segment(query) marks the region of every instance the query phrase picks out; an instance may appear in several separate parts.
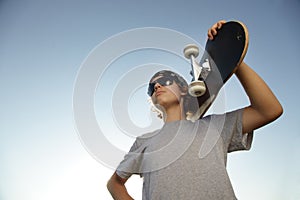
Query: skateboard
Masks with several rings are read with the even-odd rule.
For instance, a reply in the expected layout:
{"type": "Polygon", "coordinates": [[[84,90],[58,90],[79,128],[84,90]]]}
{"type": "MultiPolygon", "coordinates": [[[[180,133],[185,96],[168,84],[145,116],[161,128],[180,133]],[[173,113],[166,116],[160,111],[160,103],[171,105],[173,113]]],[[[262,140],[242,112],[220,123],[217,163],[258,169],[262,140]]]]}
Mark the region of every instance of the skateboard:
{"type": "Polygon", "coordinates": [[[194,113],[193,120],[202,118],[212,104],[221,88],[228,80],[232,75],[243,60],[246,54],[248,47],[248,31],[246,26],[242,22],[236,21],[229,21],[222,25],[221,29],[219,29],[217,34],[213,40],[207,40],[204,53],[198,63],[196,59],[199,54],[199,48],[193,44],[187,45],[184,49],[184,56],[191,61],[191,69],[192,80],[188,87],[188,91],[190,95],[196,98],[199,106],[198,110],[194,113]]]}

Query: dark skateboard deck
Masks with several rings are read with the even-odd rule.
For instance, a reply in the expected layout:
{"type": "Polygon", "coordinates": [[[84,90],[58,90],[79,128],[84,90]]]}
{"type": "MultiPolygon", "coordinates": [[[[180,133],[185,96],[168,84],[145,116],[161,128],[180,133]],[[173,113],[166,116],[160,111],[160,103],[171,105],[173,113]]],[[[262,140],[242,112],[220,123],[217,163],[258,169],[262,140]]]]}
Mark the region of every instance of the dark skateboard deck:
{"type": "Polygon", "coordinates": [[[206,88],[205,92],[201,97],[197,97],[199,108],[195,116],[193,117],[199,118],[203,117],[206,112],[212,104],[221,88],[228,80],[233,74],[237,68],[243,60],[246,54],[248,47],[248,31],[246,27],[243,23],[236,21],[230,21],[222,25],[221,29],[219,29],[217,34],[213,40],[207,40],[205,48],[205,52],[202,56],[199,63],[200,66],[208,65],[209,67],[207,71],[204,67],[198,79],[204,81],[206,88]]]}

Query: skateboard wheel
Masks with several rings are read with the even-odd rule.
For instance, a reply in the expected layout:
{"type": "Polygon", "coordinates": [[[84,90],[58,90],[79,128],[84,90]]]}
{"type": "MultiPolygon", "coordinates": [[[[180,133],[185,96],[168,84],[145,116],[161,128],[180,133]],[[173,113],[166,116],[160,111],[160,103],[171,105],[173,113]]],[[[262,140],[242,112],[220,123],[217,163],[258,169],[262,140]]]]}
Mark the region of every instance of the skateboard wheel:
{"type": "Polygon", "coordinates": [[[183,53],[184,51],[184,56],[188,59],[190,59],[192,55],[195,57],[197,57],[199,54],[199,47],[198,49],[197,45],[193,44],[190,44],[185,47],[183,53]]]}
{"type": "Polygon", "coordinates": [[[199,97],[203,95],[206,91],[206,87],[203,81],[194,81],[189,85],[188,90],[189,94],[194,97],[199,97]]]}

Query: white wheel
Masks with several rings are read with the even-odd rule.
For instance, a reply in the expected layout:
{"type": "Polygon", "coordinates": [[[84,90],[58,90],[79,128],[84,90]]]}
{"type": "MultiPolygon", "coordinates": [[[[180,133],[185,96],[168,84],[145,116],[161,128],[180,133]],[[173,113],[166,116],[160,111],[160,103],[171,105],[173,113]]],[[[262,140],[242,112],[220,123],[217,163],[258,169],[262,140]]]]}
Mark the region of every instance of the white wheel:
{"type": "Polygon", "coordinates": [[[193,81],[189,86],[188,90],[190,95],[194,97],[199,97],[203,95],[206,91],[206,87],[204,82],[202,81],[193,81]]]}
{"type": "Polygon", "coordinates": [[[185,47],[183,53],[184,51],[184,56],[188,59],[190,59],[192,55],[195,57],[197,57],[199,54],[199,48],[194,44],[190,44],[185,47]]]}

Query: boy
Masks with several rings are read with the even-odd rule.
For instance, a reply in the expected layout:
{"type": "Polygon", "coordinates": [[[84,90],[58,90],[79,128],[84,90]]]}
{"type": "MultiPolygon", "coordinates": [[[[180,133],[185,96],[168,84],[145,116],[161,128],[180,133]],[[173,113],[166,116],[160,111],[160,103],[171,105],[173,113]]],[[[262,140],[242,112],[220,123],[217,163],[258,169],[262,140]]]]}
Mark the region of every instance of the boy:
{"type": "MultiPolygon", "coordinates": [[[[235,74],[241,83],[250,101],[250,106],[222,115],[213,115],[205,117],[194,122],[186,121],[187,114],[186,105],[190,98],[187,92],[187,83],[181,76],[173,72],[167,71],[163,71],[159,72],[152,77],[149,84],[148,92],[154,104],[162,111],[165,124],[160,130],[138,137],[128,153],[108,182],[107,187],[114,199],[133,199],[126,190],[125,183],[132,174],[138,174],[144,178],[143,191],[143,199],[236,199],[235,195],[226,170],[226,160],[228,152],[240,150],[247,150],[251,147],[252,135],[254,130],[271,122],[279,117],[283,111],[281,105],[270,89],[266,84],[246,63],[242,62],[236,71],[235,74]],[[207,148],[206,154],[201,154],[203,148],[207,147],[207,138],[213,135],[217,136],[211,148],[207,148]]],[[[225,21],[219,21],[208,30],[208,37],[211,41],[225,22],[225,21]]]]}

